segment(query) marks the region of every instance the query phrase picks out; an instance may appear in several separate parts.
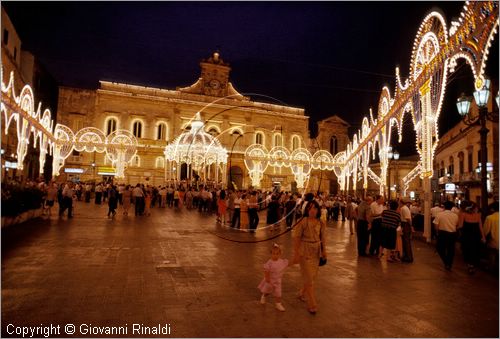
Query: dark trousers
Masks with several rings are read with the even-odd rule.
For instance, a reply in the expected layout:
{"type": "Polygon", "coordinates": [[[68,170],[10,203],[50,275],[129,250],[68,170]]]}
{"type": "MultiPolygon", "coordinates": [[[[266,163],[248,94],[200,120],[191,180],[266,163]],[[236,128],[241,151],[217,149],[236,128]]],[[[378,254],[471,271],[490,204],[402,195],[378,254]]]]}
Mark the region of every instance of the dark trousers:
{"type": "Polygon", "coordinates": [[[144,211],[144,197],[135,197],[135,216],[142,215],[144,211]]]}
{"type": "Polygon", "coordinates": [[[259,221],[258,211],[257,208],[251,208],[248,210],[249,216],[249,222],[250,230],[254,231],[257,228],[259,221]]]}
{"type": "Polygon", "coordinates": [[[91,196],[91,192],[90,191],[86,191],[85,194],[85,202],[89,203],[90,201],[91,196]]]}
{"type": "Polygon", "coordinates": [[[286,212],[286,224],[288,228],[292,227],[294,215],[294,210],[293,210],[286,212]]]}
{"type": "Polygon", "coordinates": [[[240,216],[240,208],[235,208],[234,211],[232,220],[231,227],[235,228],[239,228],[240,216]]]}
{"type": "Polygon", "coordinates": [[[372,220],[372,226],[370,232],[371,238],[369,251],[370,255],[379,254],[379,250],[381,243],[381,234],[382,220],[381,218],[377,218],[372,220]]]}
{"type": "Polygon", "coordinates": [[[358,220],[357,225],[357,241],[358,255],[361,256],[366,256],[366,248],[368,244],[369,239],[368,222],[364,220],[358,220]]]}
{"type": "Polygon", "coordinates": [[[411,242],[411,235],[412,231],[411,226],[409,223],[403,222],[402,225],[402,238],[403,252],[403,256],[402,261],[405,262],[413,262],[413,256],[411,242]]]}
{"type": "Polygon", "coordinates": [[[346,217],[345,218],[345,213],[346,207],[343,206],[341,207],[340,208],[342,216],[342,221],[345,221],[346,217]]]}
{"type": "Polygon", "coordinates": [[[455,245],[457,236],[457,232],[448,232],[440,230],[438,232],[437,246],[437,250],[445,266],[451,268],[453,263],[455,251],[455,245]]]}
{"type": "Polygon", "coordinates": [[[102,192],[96,192],[95,195],[95,204],[101,204],[102,192]]]}
{"type": "Polygon", "coordinates": [[[68,217],[71,218],[72,216],[72,198],[70,197],[63,197],[62,202],[62,204],[60,204],[59,215],[60,216],[62,216],[67,208],[68,210],[68,217]]]}

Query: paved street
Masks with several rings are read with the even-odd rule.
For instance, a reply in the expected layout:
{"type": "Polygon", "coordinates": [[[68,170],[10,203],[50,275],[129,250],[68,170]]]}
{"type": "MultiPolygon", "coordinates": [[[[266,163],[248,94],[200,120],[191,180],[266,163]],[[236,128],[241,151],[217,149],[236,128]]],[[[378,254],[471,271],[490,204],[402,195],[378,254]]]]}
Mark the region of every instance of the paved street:
{"type": "MultiPolygon", "coordinates": [[[[75,324],[75,337],[345,337],[498,337],[498,279],[481,270],[469,277],[459,251],[452,273],[445,271],[433,247],[421,241],[414,241],[414,264],[388,264],[373,258],[357,258],[355,238],[341,222],[328,224],[328,264],[320,269],[316,290],[319,302],[318,312],[315,316],[308,313],[304,304],[296,296],[301,280],[298,266],[288,268],[283,279],[283,302],[286,312],[275,311],[271,298],[266,305],[259,304],[260,293],[256,287],[262,278],[262,265],[269,257],[270,241],[251,243],[244,242],[265,239],[273,234],[266,230],[254,235],[216,226],[214,216],[201,215],[196,211],[178,211],[154,208],[150,217],[122,216],[120,208],[114,221],[106,218],[107,206],[79,202],[73,219],[53,217],[49,220],[37,220],[2,230],[2,337],[21,336],[9,334],[16,326],[60,326],[60,337],[72,337],[64,333],[64,325],[75,324]],[[170,334],[153,335],[132,333],[133,323],[151,327],[169,324],[170,334]],[[127,335],[83,334],[81,330],[92,327],[96,331],[106,325],[127,328],[127,335]]],[[[291,235],[287,233],[276,240],[285,247],[285,257],[291,256],[291,235]]]]}

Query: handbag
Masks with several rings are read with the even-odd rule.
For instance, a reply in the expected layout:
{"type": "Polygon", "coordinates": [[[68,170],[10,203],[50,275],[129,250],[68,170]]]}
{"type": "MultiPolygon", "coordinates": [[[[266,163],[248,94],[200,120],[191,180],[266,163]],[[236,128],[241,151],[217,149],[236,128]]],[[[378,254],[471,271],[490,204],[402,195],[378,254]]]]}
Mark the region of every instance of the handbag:
{"type": "MultiPolygon", "coordinates": [[[[327,258],[324,258],[320,256],[319,265],[319,266],[323,266],[326,265],[327,261],[327,258]]],[[[323,250],[323,245],[321,242],[321,253],[323,250]]],[[[320,242],[321,240],[321,231],[320,233],[320,242]]]]}

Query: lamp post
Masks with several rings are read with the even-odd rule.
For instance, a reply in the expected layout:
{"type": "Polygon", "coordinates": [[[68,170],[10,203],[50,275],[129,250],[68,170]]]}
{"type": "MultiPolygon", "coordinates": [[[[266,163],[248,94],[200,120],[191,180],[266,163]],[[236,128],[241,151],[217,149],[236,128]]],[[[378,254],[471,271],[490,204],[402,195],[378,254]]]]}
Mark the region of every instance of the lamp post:
{"type": "MultiPolygon", "coordinates": [[[[481,192],[481,210],[482,220],[484,221],[487,215],[488,202],[487,181],[487,135],[489,131],[486,125],[487,120],[494,121],[493,113],[487,111],[487,105],[489,97],[490,80],[486,78],[485,79],[483,86],[474,92],[474,99],[478,107],[478,113],[476,117],[469,113],[472,97],[467,97],[463,94],[457,99],[457,108],[459,113],[462,117],[464,123],[469,126],[475,125],[480,126],[479,132],[480,136],[480,146],[481,192]]],[[[498,104],[498,93],[497,95],[497,106],[498,104]]]]}
{"type": "Polygon", "coordinates": [[[388,166],[388,183],[389,191],[388,198],[391,199],[391,194],[390,175],[390,167],[392,159],[397,160],[399,160],[399,152],[396,150],[393,151],[392,146],[389,146],[388,149],[387,153],[387,157],[389,161],[388,166]]]}

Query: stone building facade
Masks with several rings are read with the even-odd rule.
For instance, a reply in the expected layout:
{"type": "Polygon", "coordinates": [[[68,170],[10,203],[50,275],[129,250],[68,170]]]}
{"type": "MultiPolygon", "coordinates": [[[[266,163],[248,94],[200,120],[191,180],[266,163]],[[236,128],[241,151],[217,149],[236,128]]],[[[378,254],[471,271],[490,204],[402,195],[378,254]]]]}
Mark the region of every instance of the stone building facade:
{"type": "MultiPolygon", "coordinates": [[[[227,173],[238,188],[248,188],[251,184],[244,162],[244,152],[251,144],[262,144],[269,150],[275,146],[284,146],[291,151],[300,147],[307,148],[312,144],[309,135],[309,117],[305,115],[304,109],[255,101],[237,91],[229,79],[231,67],[216,53],[200,63],[201,75],[192,86],[172,90],[101,81],[98,90],[61,87],[59,93],[58,122],[67,126],[75,132],[85,127],[96,127],[103,130],[106,135],[117,129],[126,129],[135,135],[139,143],[137,156],[126,169],[126,179],[119,181],[134,184],[140,182],[156,185],[165,183],[165,179],[173,176],[167,172],[163,152],[167,144],[183,133],[198,111],[205,123],[204,130],[217,137],[229,153],[227,173]]],[[[98,181],[110,179],[106,174],[112,175],[111,165],[103,153],[74,153],[66,160],[65,171],[82,173],[66,173],[62,179],[77,179],[83,181],[98,181]]],[[[294,177],[290,169],[269,166],[261,183],[261,189],[270,189],[277,185],[286,190],[293,189],[294,177]]],[[[337,151],[343,150],[347,142],[347,124],[337,117],[332,120],[320,122],[320,127],[335,126],[335,130],[330,133],[320,130],[320,145],[326,150],[332,135],[338,135],[337,151]]],[[[330,188],[330,181],[325,181],[326,188],[330,188]]],[[[332,174],[335,183],[337,178],[332,174]]]]}
{"type": "MultiPolygon", "coordinates": [[[[443,201],[450,200],[457,202],[465,199],[473,201],[480,205],[481,196],[480,151],[481,153],[479,125],[467,126],[462,121],[440,137],[434,159],[434,177],[437,182],[434,199],[443,201]]],[[[487,127],[489,131],[487,138],[487,172],[488,178],[487,182],[489,203],[499,196],[498,182],[499,160],[499,150],[498,109],[494,98],[496,91],[491,90],[488,106],[488,112],[496,112],[496,122],[487,121],[487,127]]],[[[471,105],[471,113],[477,116],[477,107],[473,101],[471,105]]]]}

